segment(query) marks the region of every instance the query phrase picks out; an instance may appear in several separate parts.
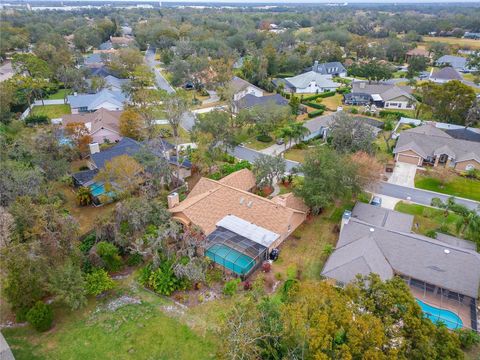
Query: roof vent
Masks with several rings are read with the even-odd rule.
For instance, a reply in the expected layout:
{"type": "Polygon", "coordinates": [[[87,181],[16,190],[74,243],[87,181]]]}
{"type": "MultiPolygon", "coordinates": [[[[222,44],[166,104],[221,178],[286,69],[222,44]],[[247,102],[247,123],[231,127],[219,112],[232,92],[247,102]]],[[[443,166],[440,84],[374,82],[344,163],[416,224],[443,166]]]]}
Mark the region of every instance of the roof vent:
{"type": "Polygon", "coordinates": [[[450,250],[448,249],[444,249],[444,253],[447,254],[451,253],[450,252],[450,250]]]}
{"type": "Polygon", "coordinates": [[[244,199],[242,196],[239,201],[240,205],[243,205],[244,201],[244,199]]]}
{"type": "Polygon", "coordinates": [[[251,208],[253,204],[252,200],[251,202],[250,200],[247,204],[247,207],[251,208]]]}
{"type": "Polygon", "coordinates": [[[371,227],[369,230],[372,234],[375,230],[375,229],[371,227]]]}

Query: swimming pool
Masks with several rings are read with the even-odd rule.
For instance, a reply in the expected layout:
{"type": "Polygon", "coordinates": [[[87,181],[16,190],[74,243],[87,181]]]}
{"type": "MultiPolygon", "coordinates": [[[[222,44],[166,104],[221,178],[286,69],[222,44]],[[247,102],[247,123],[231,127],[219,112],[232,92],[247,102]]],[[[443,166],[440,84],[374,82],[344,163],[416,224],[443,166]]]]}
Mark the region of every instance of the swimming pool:
{"type": "Polygon", "coordinates": [[[252,268],[255,264],[255,260],[250,257],[235,250],[225,245],[221,244],[213,244],[204,254],[211,259],[216,263],[234,272],[239,275],[244,275],[248,273],[252,268]]]}
{"type": "Polygon", "coordinates": [[[420,306],[426,317],[435,323],[441,322],[445,324],[449,329],[455,329],[463,327],[463,323],[460,317],[453,312],[449,310],[437,308],[427,304],[418,299],[415,299],[420,306]]]}
{"type": "Polygon", "coordinates": [[[92,196],[97,197],[101,195],[105,195],[111,197],[112,197],[116,194],[112,191],[111,191],[107,193],[103,182],[95,182],[90,185],[89,186],[92,196]]]}

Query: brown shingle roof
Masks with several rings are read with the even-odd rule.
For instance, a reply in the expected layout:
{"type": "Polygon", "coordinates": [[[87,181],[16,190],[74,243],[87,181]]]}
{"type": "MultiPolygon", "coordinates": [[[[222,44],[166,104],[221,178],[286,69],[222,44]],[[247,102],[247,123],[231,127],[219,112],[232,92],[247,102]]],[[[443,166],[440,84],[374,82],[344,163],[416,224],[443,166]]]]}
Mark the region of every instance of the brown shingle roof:
{"type": "Polygon", "coordinates": [[[256,182],[254,174],[248,169],[243,169],[232,173],[218,181],[221,182],[220,183],[231,186],[235,188],[247,191],[251,190],[255,185],[256,182]]]}
{"type": "MultiPolygon", "coordinates": [[[[194,224],[200,226],[207,235],[216,229],[216,223],[228,215],[233,215],[281,235],[282,239],[302,223],[306,215],[306,211],[301,210],[282,205],[277,202],[264,198],[239,188],[232,187],[229,183],[236,183],[245,188],[251,185],[252,174],[250,170],[245,169],[235,173],[221,181],[202,178],[192,190],[186,199],[176,206],[170,209],[174,217],[187,218],[194,224]]],[[[300,208],[299,199],[295,200],[287,195],[287,204],[300,208]]]]}
{"type": "Polygon", "coordinates": [[[62,122],[64,126],[70,123],[74,123],[78,122],[86,124],[86,123],[90,123],[90,134],[93,134],[100,129],[105,128],[115,132],[119,134],[119,122],[122,111],[112,111],[102,108],[92,113],[68,114],[62,116],[62,122]]]}

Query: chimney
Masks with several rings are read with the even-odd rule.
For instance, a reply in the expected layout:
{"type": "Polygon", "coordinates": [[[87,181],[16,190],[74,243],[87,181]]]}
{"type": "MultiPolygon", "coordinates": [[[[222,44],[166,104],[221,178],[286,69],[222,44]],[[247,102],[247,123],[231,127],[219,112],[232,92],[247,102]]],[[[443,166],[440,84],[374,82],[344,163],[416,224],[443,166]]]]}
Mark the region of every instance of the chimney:
{"type": "Polygon", "coordinates": [[[277,204],[281,205],[283,207],[287,207],[287,199],[283,196],[279,196],[275,199],[277,203],[277,204]]]}
{"type": "Polygon", "coordinates": [[[364,89],[365,89],[366,85],[366,83],[365,82],[361,82],[359,85],[359,88],[364,89]]]}
{"type": "Polygon", "coordinates": [[[177,205],[180,201],[179,200],[179,195],[177,192],[173,192],[167,196],[168,208],[170,209],[177,205]]]}
{"type": "Polygon", "coordinates": [[[95,142],[96,143],[90,143],[89,146],[90,154],[92,155],[96,153],[99,153],[100,151],[99,144],[95,142]]]}
{"type": "Polygon", "coordinates": [[[315,60],[314,63],[313,70],[314,72],[318,72],[318,64],[319,64],[318,60],[315,60]]]}

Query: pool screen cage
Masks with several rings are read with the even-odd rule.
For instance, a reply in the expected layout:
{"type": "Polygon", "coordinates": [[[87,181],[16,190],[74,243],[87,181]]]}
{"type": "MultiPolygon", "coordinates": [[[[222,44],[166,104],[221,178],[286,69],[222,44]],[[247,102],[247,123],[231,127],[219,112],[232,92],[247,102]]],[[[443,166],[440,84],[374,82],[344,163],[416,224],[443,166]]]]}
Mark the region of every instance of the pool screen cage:
{"type": "Polygon", "coordinates": [[[260,266],[267,256],[268,252],[268,248],[245,237],[222,227],[217,227],[215,231],[210,234],[206,239],[205,255],[211,258],[216,263],[242,277],[245,278],[252,272],[260,266]]]}
{"type": "Polygon", "coordinates": [[[474,298],[446,289],[434,285],[420,280],[401,275],[400,276],[410,288],[415,296],[421,300],[433,305],[452,311],[457,315],[461,313],[470,317],[470,323],[463,323],[464,327],[469,328],[478,332],[479,331],[477,319],[477,302],[474,298]]]}

